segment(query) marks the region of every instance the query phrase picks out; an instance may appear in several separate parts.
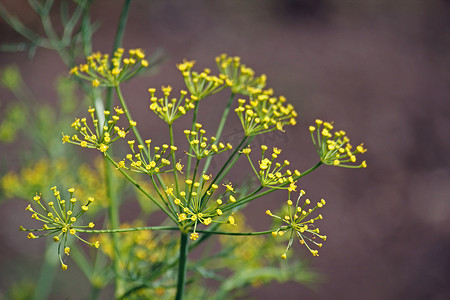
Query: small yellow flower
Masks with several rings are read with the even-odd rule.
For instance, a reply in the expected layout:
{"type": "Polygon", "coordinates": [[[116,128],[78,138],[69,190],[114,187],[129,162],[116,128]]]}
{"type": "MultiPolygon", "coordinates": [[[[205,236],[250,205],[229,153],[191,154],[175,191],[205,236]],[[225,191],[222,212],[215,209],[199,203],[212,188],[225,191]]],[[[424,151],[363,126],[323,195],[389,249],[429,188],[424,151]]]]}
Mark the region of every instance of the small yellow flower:
{"type": "Polygon", "coordinates": [[[88,226],[79,225],[75,225],[75,222],[88,210],[88,206],[93,202],[93,198],[90,197],[86,204],[82,206],[78,212],[74,211],[76,202],[76,198],[72,197],[75,190],[73,187],[68,189],[70,201],[61,200],[61,195],[57,187],[52,187],[53,195],[58,205],[56,205],[51,201],[45,205],[45,202],[41,202],[41,196],[39,195],[34,196],[33,198],[39,206],[41,211],[36,211],[29,205],[26,209],[32,213],[32,218],[43,223],[42,229],[26,229],[21,226],[20,231],[34,231],[28,233],[27,237],[30,239],[35,239],[53,234],[53,241],[59,244],[58,253],[63,271],[67,269],[67,265],[63,263],[60,251],[62,248],[65,255],[69,255],[71,250],[66,244],[68,240],[67,237],[67,233],[86,243],[92,245],[91,243],[87,242],[78,235],[77,230],[83,231],[86,227],[93,228],[95,223],[90,222],[88,226]],[[41,235],[37,236],[32,232],[45,232],[41,235]]]}
{"type": "Polygon", "coordinates": [[[129,56],[124,58],[124,51],[119,51],[119,48],[110,59],[109,54],[102,54],[99,52],[94,53],[87,57],[87,63],[71,68],[70,73],[71,75],[80,77],[82,79],[91,81],[93,87],[97,87],[101,84],[110,87],[117,86],[122,82],[129,79],[139,73],[144,68],[149,66],[149,62],[145,59],[145,55],[141,49],[133,49],[129,50],[129,56]]]}
{"type": "Polygon", "coordinates": [[[289,194],[289,199],[287,200],[288,208],[288,215],[282,217],[272,214],[270,210],[266,210],[266,214],[277,219],[282,221],[285,224],[271,234],[275,237],[284,235],[285,231],[291,231],[289,242],[285,252],[281,257],[286,260],[286,253],[291,247],[295,235],[301,244],[305,245],[313,256],[319,256],[318,251],[310,248],[308,241],[318,247],[322,247],[322,243],[319,243],[315,240],[318,238],[326,241],[326,236],[320,235],[319,228],[315,225],[315,221],[323,219],[321,214],[314,218],[309,217],[315,210],[324,206],[326,202],[322,198],[313,209],[306,209],[306,206],[310,204],[310,200],[306,199],[303,205],[299,205],[300,199],[305,193],[302,189],[294,207],[294,203],[290,198],[291,191],[289,194]]]}
{"type": "Polygon", "coordinates": [[[196,61],[190,61],[184,60],[183,63],[177,65],[177,67],[181,72],[183,76],[186,86],[189,92],[192,96],[195,101],[198,101],[206,97],[216,93],[223,89],[225,86],[225,81],[220,77],[214,76],[209,74],[211,70],[206,69],[202,72],[191,71],[196,61]]]}
{"type": "Polygon", "coordinates": [[[223,78],[234,94],[238,94],[249,95],[252,89],[263,89],[266,84],[266,75],[262,75],[258,77],[255,77],[255,72],[250,68],[242,64],[239,57],[230,57],[225,54],[223,54],[216,58],[216,62],[219,70],[221,74],[221,78],[223,78]]]}
{"type": "Polygon", "coordinates": [[[200,129],[203,125],[196,123],[198,131],[185,130],[184,132],[189,144],[191,149],[195,154],[186,153],[189,155],[198,159],[200,159],[218,154],[228,150],[232,149],[232,145],[230,144],[225,145],[217,142],[215,137],[212,137],[209,139],[204,136],[206,132],[204,129],[200,129]]]}
{"type": "Polygon", "coordinates": [[[283,126],[286,125],[295,125],[297,114],[292,104],[285,104],[286,100],[284,96],[274,97],[272,96],[273,90],[252,90],[249,101],[242,99],[238,100],[239,105],[235,110],[243,126],[244,132],[246,136],[252,136],[269,132],[275,130],[284,131],[283,126]]]}
{"type": "Polygon", "coordinates": [[[316,126],[310,126],[311,136],[317,152],[322,163],[329,165],[350,168],[363,168],[367,167],[367,163],[364,160],[360,165],[355,165],[356,159],[356,154],[367,152],[362,143],[354,149],[350,143],[350,139],[346,136],[346,132],[341,130],[333,133],[330,131],[334,128],[331,122],[324,122],[321,120],[316,120],[316,126]]]}
{"type": "Polygon", "coordinates": [[[151,95],[150,99],[151,103],[149,107],[152,111],[156,113],[159,117],[167,123],[171,124],[177,119],[183,115],[188,111],[195,108],[194,100],[186,97],[187,93],[186,91],[180,91],[180,99],[173,98],[169,99],[170,94],[172,89],[170,86],[164,87],[164,85],[161,89],[164,95],[163,99],[155,96],[155,89],[148,89],[151,95]]]}

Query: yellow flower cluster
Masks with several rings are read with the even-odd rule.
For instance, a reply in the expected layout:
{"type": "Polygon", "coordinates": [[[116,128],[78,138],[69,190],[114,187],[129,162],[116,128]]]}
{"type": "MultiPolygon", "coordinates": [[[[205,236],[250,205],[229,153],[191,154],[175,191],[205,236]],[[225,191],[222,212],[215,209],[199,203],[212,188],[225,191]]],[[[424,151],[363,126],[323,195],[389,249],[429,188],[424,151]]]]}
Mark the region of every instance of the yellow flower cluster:
{"type": "Polygon", "coordinates": [[[361,144],[354,149],[349,142],[350,141],[343,130],[337,131],[332,134],[331,131],[333,127],[332,123],[327,122],[317,119],[316,122],[316,126],[310,126],[309,129],[310,130],[312,139],[321,160],[324,164],[337,166],[351,168],[366,168],[368,164],[364,161],[358,165],[350,164],[356,162],[356,154],[360,153],[364,153],[368,150],[361,144]]]}
{"type": "Polygon", "coordinates": [[[290,164],[289,160],[284,160],[283,164],[278,162],[274,163],[274,160],[277,159],[282,150],[277,148],[273,148],[273,151],[270,157],[270,159],[264,156],[268,147],[262,144],[261,149],[262,154],[261,159],[258,163],[259,165],[259,171],[255,167],[253,163],[250,158],[250,154],[251,150],[249,147],[240,151],[246,155],[254,171],[261,183],[262,187],[268,187],[278,189],[287,189],[290,191],[295,191],[297,187],[294,178],[300,176],[300,172],[297,170],[292,171],[284,168],[290,164]]]}
{"type": "Polygon", "coordinates": [[[225,87],[224,80],[226,75],[220,74],[219,77],[209,74],[211,73],[210,69],[204,69],[204,71],[200,73],[192,71],[195,61],[190,61],[184,60],[183,63],[177,65],[177,68],[181,71],[187,88],[189,92],[192,96],[191,98],[195,100],[200,100],[210,95],[217,93],[225,87]]]}
{"type": "Polygon", "coordinates": [[[216,143],[216,137],[211,137],[209,141],[204,135],[207,132],[203,129],[201,129],[202,125],[196,122],[195,127],[195,131],[185,130],[184,132],[189,143],[191,148],[195,155],[187,153],[186,154],[196,158],[200,159],[217,154],[232,149],[232,145],[228,143],[226,145],[222,143],[216,143]]]}
{"type": "Polygon", "coordinates": [[[116,114],[109,119],[111,112],[109,111],[104,111],[104,120],[101,127],[99,123],[99,120],[95,118],[95,109],[90,107],[89,110],[95,130],[93,130],[88,126],[86,118],[78,119],[78,118],[70,125],[84,137],[80,139],[77,135],[69,136],[64,134],[62,139],[63,143],[67,142],[78,145],[85,148],[94,148],[99,150],[104,153],[108,150],[110,144],[120,138],[124,138],[132,126],[136,126],[136,122],[131,120],[128,129],[119,128],[116,124],[120,118],[120,115],[124,114],[123,109],[115,107],[116,114]]]}
{"type": "Polygon", "coordinates": [[[95,225],[91,222],[85,226],[73,225],[89,208],[89,206],[95,199],[89,196],[87,203],[80,208],[76,213],[75,206],[77,199],[73,196],[75,189],[73,188],[68,189],[70,196],[68,201],[62,199],[57,187],[51,188],[56,202],[51,201],[44,205],[41,201],[41,196],[39,195],[34,196],[33,200],[41,207],[41,212],[34,210],[31,205],[28,205],[26,209],[32,213],[32,218],[44,223],[41,229],[26,229],[21,226],[19,230],[24,231],[29,231],[28,238],[33,239],[53,235],[53,241],[59,243],[58,252],[63,271],[67,269],[67,265],[63,261],[61,254],[61,249],[63,246],[65,255],[69,255],[70,251],[70,247],[67,246],[68,235],[74,236],[83,242],[91,246],[98,248],[100,243],[98,241],[91,243],[81,238],[77,233],[77,229],[93,228],[95,225]],[[36,236],[32,232],[44,232],[44,234],[36,236]]]}
{"type": "MultiPolygon", "coordinates": [[[[133,153],[126,156],[126,159],[130,161],[130,167],[126,167],[125,160],[120,161],[117,165],[120,168],[124,168],[138,173],[142,173],[146,174],[151,175],[158,173],[168,172],[173,170],[160,171],[161,169],[171,164],[168,159],[172,152],[176,151],[177,147],[164,144],[160,147],[157,146],[153,147],[154,152],[152,156],[151,149],[151,140],[145,140],[145,145],[137,145],[138,150],[137,154],[134,148],[135,141],[131,139],[128,143],[133,153]]],[[[177,163],[176,168],[181,171],[177,163]]]]}
{"type": "Polygon", "coordinates": [[[128,52],[128,57],[124,57],[125,50],[122,48],[118,48],[111,59],[108,54],[104,54],[97,52],[87,57],[87,62],[78,66],[73,67],[70,71],[71,74],[92,82],[92,87],[105,86],[110,87],[117,86],[122,82],[127,80],[137,74],[144,68],[149,66],[149,62],[145,59],[145,55],[142,49],[130,49],[128,52]]]}
{"type": "Polygon", "coordinates": [[[294,109],[293,105],[289,104],[285,105],[286,98],[282,96],[276,97],[272,97],[273,91],[271,90],[252,90],[248,104],[245,99],[238,99],[239,105],[235,110],[241,122],[246,136],[251,136],[277,130],[283,131],[283,126],[287,124],[292,125],[296,124],[297,113],[294,109]]]}
{"type": "Polygon", "coordinates": [[[288,207],[288,213],[283,217],[275,215],[269,210],[266,211],[266,214],[283,221],[285,225],[280,227],[271,234],[275,237],[284,235],[288,231],[290,231],[290,237],[288,245],[285,251],[281,256],[285,260],[287,257],[287,252],[292,245],[294,237],[296,235],[301,245],[305,245],[314,256],[318,256],[318,250],[314,250],[308,245],[307,240],[320,248],[322,244],[315,241],[316,237],[325,241],[327,236],[318,234],[320,233],[318,226],[312,225],[316,222],[314,221],[323,219],[321,214],[314,218],[308,218],[312,212],[319,208],[323,207],[325,204],[325,199],[318,202],[314,208],[306,209],[306,206],[310,204],[310,200],[306,199],[302,206],[299,205],[300,199],[305,193],[302,189],[296,202],[295,207],[290,197],[290,191],[289,194],[289,200],[287,201],[288,207]]]}
{"type": "Polygon", "coordinates": [[[263,89],[266,84],[266,75],[264,74],[258,77],[255,77],[255,72],[250,68],[242,64],[239,57],[230,57],[225,54],[223,54],[216,58],[216,62],[220,73],[224,75],[225,80],[226,84],[230,86],[232,93],[236,94],[240,94],[247,95],[251,94],[250,89],[263,89]]]}
{"type": "Polygon", "coordinates": [[[155,89],[151,88],[150,87],[149,91],[151,95],[151,100],[150,109],[156,113],[159,117],[169,124],[171,124],[177,119],[191,109],[195,108],[194,97],[191,97],[191,99],[185,98],[187,92],[182,89],[180,93],[181,95],[179,99],[173,98],[169,99],[170,94],[172,90],[171,86],[161,87],[161,89],[164,95],[164,98],[159,98],[155,97],[155,89]],[[183,100],[184,100],[184,104],[182,105],[183,100]]]}
{"type": "Polygon", "coordinates": [[[208,205],[214,193],[219,187],[217,184],[212,184],[207,188],[205,190],[205,183],[211,179],[211,175],[207,175],[203,174],[201,182],[195,181],[189,179],[185,180],[185,189],[179,192],[179,195],[175,195],[173,188],[167,187],[165,191],[166,195],[178,206],[181,208],[181,213],[177,213],[179,223],[185,228],[193,228],[193,231],[190,236],[191,240],[196,240],[199,236],[196,230],[198,224],[210,225],[212,222],[225,224],[228,223],[236,226],[234,217],[231,215],[227,217],[221,217],[225,213],[226,209],[225,205],[228,203],[232,203],[236,202],[236,198],[230,193],[234,192],[233,188],[231,184],[224,185],[226,189],[215,201],[208,205]],[[220,220],[216,220],[217,216],[223,218],[220,220]]]}

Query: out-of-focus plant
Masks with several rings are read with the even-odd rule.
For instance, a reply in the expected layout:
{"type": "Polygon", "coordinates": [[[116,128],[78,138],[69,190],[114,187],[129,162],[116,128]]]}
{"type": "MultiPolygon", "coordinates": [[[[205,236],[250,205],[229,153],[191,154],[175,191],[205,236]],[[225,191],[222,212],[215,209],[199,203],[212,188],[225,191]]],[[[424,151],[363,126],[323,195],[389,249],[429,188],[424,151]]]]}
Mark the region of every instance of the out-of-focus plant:
{"type": "MultiPolygon", "coordinates": [[[[1,178],[2,194],[7,197],[29,198],[31,202],[26,208],[39,226],[19,229],[28,232],[28,239],[50,238],[51,244],[56,242],[61,268],[67,270],[71,257],[91,283],[91,298],[95,299],[110,282],[114,283],[115,298],[128,299],[197,299],[202,298],[229,299],[248,286],[257,286],[273,280],[310,283],[318,278],[297,257],[291,256],[289,266],[283,261],[296,240],[314,256],[319,256],[318,250],[326,239],[316,224],[323,216],[316,211],[325,205],[325,200],[302,200],[305,192],[296,190],[300,179],[323,165],[357,168],[366,168],[366,162],[356,163],[358,155],[366,151],[362,144],[353,149],[344,130],[334,132],[332,123],[319,120],[309,129],[318,154],[318,162],[303,172],[290,168],[291,163],[282,157],[281,148],[259,144],[260,152],[250,147],[255,137],[277,131],[283,134],[285,126],[296,126],[298,115],[293,105],[266,86],[267,75],[256,76],[255,71],[242,63],[240,58],[222,54],[216,58],[217,72],[208,69],[194,71],[195,62],[186,60],[177,65],[187,88],[174,93],[170,85],[163,86],[160,93],[154,86],[150,88],[149,114],[167,126],[167,143],[155,146],[150,137],[143,138],[122,91],[121,84],[154,67],[159,59],[157,55],[147,57],[143,49],[126,50],[120,47],[131,1],[125,0],[111,55],[92,51],[92,36],[95,30],[89,16],[90,1],[76,1],[73,9],[66,0],[60,3],[63,34],[58,34],[53,27],[51,15],[53,1],[28,1],[41,18],[46,37],[41,36],[27,28],[0,4],[0,16],[30,42],[3,46],[3,50],[28,50],[31,55],[38,46],[55,50],[66,64],[72,80],[59,80],[58,89],[61,98],[58,114],[51,107],[33,104],[38,110],[29,109],[30,98],[17,71],[12,67],[3,72],[2,85],[23,102],[9,106],[0,127],[0,137],[4,143],[19,142],[16,136],[23,134],[32,146],[40,149],[40,157],[36,157],[19,171],[9,171],[1,178]],[[273,219],[273,225],[265,231],[255,231],[245,224],[245,218],[240,211],[256,199],[276,191],[286,194],[286,204],[278,212],[266,211],[273,219]],[[229,96],[214,135],[204,128],[198,107],[212,95],[227,92],[229,96]],[[142,214],[132,223],[120,223],[121,206],[125,203],[127,186],[134,187],[142,208],[142,214]],[[233,107],[242,126],[240,142],[233,144],[223,140],[222,133],[233,107]],[[253,173],[254,181],[232,182],[227,177],[242,155],[246,156],[253,173]],[[184,132],[186,139],[175,141],[174,124],[178,119],[191,116],[192,123],[184,132]],[[103,164],[81,164],[79,158],[89,149],[99,151],[103,164]],[[197,246],[217,243],[215,235],[219,235],[220,248],[205,246],[199,258],[189,255],[197,246]],[[209,170],[214,155],[224,156],[225,162],[215,171],[209,170]],[[86,96],[86,101],[76,100],[74,83],[81,88],[86,96]],[[86,255],[86,245],[101,249],[90,256],[86,255]],[[217,281],[215,288],[205,288],[204,279],[217,281]],[[73,144],[71,159],[67,159],[66,144],[73,144]],[[78,106],[88,107],[87,114],[78,112],[78,106]],[[114,91],[120,103],[114,105],[113,96],[114,91]],[[75,111],[80,116],[68,121],[75,111]],[[115,146],[122,142],[126,147],[115,146]],[[107,222],[102,223],[106,214],[107,222]]],[[[45,295],[50,292],[42,287],[52,265],[52,258],[47,258],[34,295],[45,295]]]]}

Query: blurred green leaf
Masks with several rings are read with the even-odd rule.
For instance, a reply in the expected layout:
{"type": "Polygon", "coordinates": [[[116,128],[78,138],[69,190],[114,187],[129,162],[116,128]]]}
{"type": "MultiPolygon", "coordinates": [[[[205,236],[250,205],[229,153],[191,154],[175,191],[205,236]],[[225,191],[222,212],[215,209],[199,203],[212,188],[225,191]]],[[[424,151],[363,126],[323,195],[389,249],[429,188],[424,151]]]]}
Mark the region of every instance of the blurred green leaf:
{"type": "Polygon", "coordinates": [[[16,65],[10,65],[4,68],[4,69],[1,73],[0,82],[3,87],[11,91],[16,91],[21,87],[22,83],[22,78],[19,69],[16,65]]]}

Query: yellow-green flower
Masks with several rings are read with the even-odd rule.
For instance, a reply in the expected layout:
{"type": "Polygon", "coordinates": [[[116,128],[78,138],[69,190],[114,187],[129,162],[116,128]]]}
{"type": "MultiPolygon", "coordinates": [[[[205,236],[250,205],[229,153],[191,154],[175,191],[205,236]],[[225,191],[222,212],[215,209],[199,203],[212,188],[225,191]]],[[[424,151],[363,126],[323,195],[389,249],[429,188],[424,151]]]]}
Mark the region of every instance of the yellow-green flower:
{"type": "Polygon", "coordinates": [[[277,98],[272,96],[273,92],[272,90],[255,90],[250,95],[250,100],[238,99],[239,105],[235,110],[241,122],[246,136],[251,136],[277,130],[283,131],[283,125],[295,125],[296,121],[297,113],[291,104],[284,105],[286,101],[285,97],[281,96],[277,98]]]}
{"type": "Polygon", "coordinates": [[[103,86],[110,87],[117,86],[121,83],[129,79],[140,72],[145,68],[149,66],[149,62],[145,59],[145,55],[142,49],[130,49],[128,52],[128,57],[124,57],[125,50],[122,48],[118,48],[114,53],[113,57],[110,59],[109,55],[96,52],[87,57],[87,62],[78,66],[73,67],[70,71],[70,74],[92,82],[93,87],[103,86]]]}
{"type": "Polygon", "coordinates": [[[192,71],[195,61],[190,61],[184,60],[183,63],[177,65],[177,68],[181,71],[187,88],[189,92],[194,100],[200,100],[208,96],[216,93],[221,90],[225,87],[225,80],[224,82],[225,75],[221,74],[218,77],[210,74],[210,69],[204,69],[204,71],[200,73],[192,71]]]}
{"type": "Polygon", "coordinates": [[[266,84],[266,75],[264,74],[258,77],[255,77],[255,72],[250,68],[242,64],[239,57],[230,57],[225,54],[223,54],[216,58],[216,62],[219,70],[227,85],[230,86],[232,93],[237,94],[247,95],[251,94],[250,89],[263,89],[266,84]]]}
{"type": "Polygon", "coordinates": [[[181,95],[179,99],[175,98],[168,99],[172,90],[171,86],[163,86],[162,91],[164,95],[164,98],[159,98],[155,97],[155,89],[151,88],[149,91],[151,95],[151,100],[150,109],[156,113],[159,117],[169,124],[171,124],[177,119],[191,109],[195,108],[193,97],[191,99],[185,98],[187,92],[183,90],[180,93],[181,95]]]}
{"type": "Polygon", "coordinates": [[[214,222],[217,223],[236,225],[233,216],[225,213],[228,210],[225,204],[236,202],[236,199],[230,194],[234,192],[230,184],[226,185],[227,188],[218,196],[214,196],[215,192],[220,188],[217,184],[212,184],[207,187],[206,184],[213,176],[203,174],[200,182],[189,179],[185,179],[185,186],[178,194],[170,187],[166,187],[165,193],[169,201],[173,201],[174,204],[180,207],[180,211],[177,215],[179,224],[185,229],[193,229],[193,233],[189,237],[194,240],[198,238],[197,227],[200,223],[207,226],[214,222]]]}
{"type": "Polygon", "coordinates": [[[39,210],[33,209],[32,205],[27,205],[26,210],[32,213],[32,218],[36,220],[44,223],[41,229],[26,229],[21,226],[19,230],[31,232],[26,236],[30,239],[34,239],[47,236],[53,236],[53,241],[59,243],[58,248],[58,254],[63,271],[67,269],[67,265],[63,263],[62,254],[62,249],[66,255],[70,255],[70,247],[67,246],[68,236],[73,236],[85,243],[91,246],[98,248],[100,243],[97,241],[91,243],[80,237],[77,233],[77,229],[83,229],[92,228],[96,225],[92,222],[87,225],[75,225],[75,222],[89,209],[89,205],[94,201],[94,197],[89,197],[86,204],[77,209],[75,204],[79,201],[74,196],[75,189],[73,188],[68,189],[69,195],[68,200],[62,199],[57,187],[50,188],[52,189],[55,201],[50,201],[46,204],[41,202],[41,195],[34,196],[33,199],[40,208],[39,210]],[[36,235],[32,232],[37,232],[44,233],[41,235],[36,235]]]}
{"type": "Polygon", "coordinates": [[[187,153],[189,155],[198,159],[200,159],[217,154],[221,153],[228,150],[232,149],[232,145],[228,143],[226,145],[222,143],[216,143],[216,138],[212,136],[209,140],[203,135],[207,132],[203,129],[201,129],[202,125],[196,122],[195,127],[195,131],[185,130],[184,132],[189,143],[190,147],[194,153],[194,155],[187,153]]]}
{"type": "Polygon", "coordinates": [[[82,138],[78,137],[78,135],[74,135],[71,137],[63,134],[62,141],[78,145],[85,148],[94,148],[99,150],[104,153],[108,150],[110,144],[120,138],[125,138],[126,135],[131,127],[136,126],[136,122],[130,120],[128,129],[119,128],[116,124],[120,118],[120,115],[124,114],[123,109],[115,107],[116,114],[110,119],[108,119],[110,115],[110,111],[104,111],[104,115],[105,117],[102,125],[99,124],[99,120],[94,117],[95,109],[90,107],[88,111],[91,115],[92,121],[94,125],[94,129],[91,129],[87,123],[86,118],[78,119],[77,117],[71,126],[81,134],[82,138]]]}
{"type": "MultiPolygon", "coordinates": [[[[130,170],[138,173],[142,173],[152,175],[157,173],[161,173],[173,171],[174,170],[161,170],[172,163],[168,159],[173,152],[177,150],[176,146],[171,146],[164,144],[160,147],[157,146],[153,147],[153,151],[151,151],[151,139],[145,141],[145,145],[137,145],[138,150],[136,153],[134,146],[135,142],[134,140],[128,141],[128,143],[133,153],[134,154],[129,154],[125,157],[130,163],[130,167],[126,167],[125,160],[120,161],[117,165],[118,167],[130,170]]],[[[176,169],[181,172],[182,167],[178,166],[175,166],[176,169]]]]}
{"type": "Polygon", "coordinates": [[[274,147],[272,153],[267,159],[266,154],[267,146],[263,145],[261,147],[261,159],[258,163],[258,167],[257,169],[250,158],[251,148],[244,148],[241,152],[246,155],[252,167],[260,182],[263,187],[268,187],[278,189],[287,189],[290,191],[295,191],[297,187],[294,178],[300,176],[300,172],[297,170],[292,171],[285,168],[291,164],[288,160],[284,160],[283,163],[275,162],[282,150],[274,147]]]}
{"type": "Polygon", "coordinates": [[[332,134],[333,125],[329,122],[324,122],[318,119],[316,121],[316,126],[310,126],[309,129],[310,130],[312,139],[322,163],[329,165],[351,168],[367,168],[366,160],[357,165],[356,162],[356,154],[360,153],[364,153],[367,151],[362,144],[353,149],[349,139],[344,130],[337,131],[332,134]]]}
{"type": "Polygon", "coordinates": [[[322,243],[316,241],[316,239],[326,240],[326,236],[318,234],[320,233],[319,228],[315,225],[315,221],[323,219],[322,215],[320,214],[313,218],[309,216],[317,209],[322,208],[325,204],[325,200],[322,200],[317,203],[315,207],[306,209],[308,208],[305,207],[311,203],[309,199],[304,200],[303,205],[299,205],[300,199],[305,193],[302,189],[297,200],[295,206],[294,205],[290,198],[290,191],[289,194],[289,200],[287,201],[288,207],[288,213],[283,217],[275,215],[268,209],[265,214],[280,220],[285,224],[272,232],[273,237],[284,235],[286,233],[290,233],[288,245],[285,251],[281,256],[283,259],[287,259],[287,251],[291,248],[295,235],[298,239],[301,245],[305,245],[314,256],[318,256],[318,250],[311,249],[308,243],[313,244],[320,248],[322,247],[322,243]]]}

